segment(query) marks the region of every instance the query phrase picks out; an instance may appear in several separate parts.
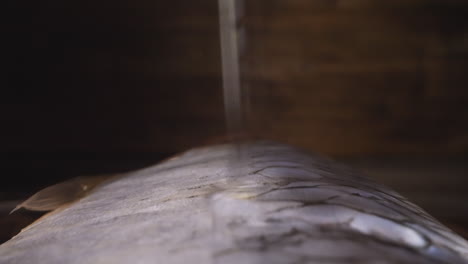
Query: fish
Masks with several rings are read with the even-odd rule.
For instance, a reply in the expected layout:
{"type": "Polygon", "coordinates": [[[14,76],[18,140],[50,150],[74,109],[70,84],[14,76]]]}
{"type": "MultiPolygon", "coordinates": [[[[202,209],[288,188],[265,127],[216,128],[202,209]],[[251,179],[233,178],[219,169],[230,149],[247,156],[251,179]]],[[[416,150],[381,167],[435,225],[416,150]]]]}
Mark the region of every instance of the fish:
{"type": "Polygon", "coordinates": [[[11,214],[22,208],[32,211],[39,211],[43,212],[52,211],[58,208],[76,201],[84,197],[101,184],[110,179],[114,175],[110,175],[79,176],[47,187],[39,191],[15,207],[10,213],[11,214]]]}

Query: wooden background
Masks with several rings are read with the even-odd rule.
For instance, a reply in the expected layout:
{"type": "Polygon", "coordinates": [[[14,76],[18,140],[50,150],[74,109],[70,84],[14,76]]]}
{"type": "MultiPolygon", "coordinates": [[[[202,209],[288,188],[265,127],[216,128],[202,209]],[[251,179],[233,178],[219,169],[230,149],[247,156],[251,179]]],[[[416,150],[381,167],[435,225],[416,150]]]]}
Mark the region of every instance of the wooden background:
{"type": "MultiPolygon", "coordinates": [[[[297,145],[345,160],[371,170],[379,164],[377,178],[416,198],[423,192],[422,203],[435,204],[429,201],[434,193],[451,198],[439,208],[459,202],[458,208],[468,217],[464,187],[467,183],[468,111],[468,0],[247,0],[245,9],[246,49],[243,58],[243,82],[248,92],[248,125],[253,134],[297,145]],[[438,174],[420,172],[442,160],[438,174]],[[393,159],[418,160],[415,166],[403,165],[393,159]],[[394,166],[401,172],[396,176],[388,175],[388,169],[394,166]],[[408,166],[414,169],[410,184],[406,181],[408,166]],[[372,161],[374,157],[382,157],[380,163],[372,161]]],[[[128,170],[151,164],[168,155],[221,138],[225,131],[221,85],[217,4],[215,0],[131,0],[121,1],[99,0],[6,1],[2,8],[4,20],[2,24],[0,119],[0,162],[4,184],[0,187],[0,200],[18,197],[59,180],[83,174],[128,170]]]]}
{"type": "MultiPolygon", "coordinates": [[[[332,155],[423,153],[466,153],[468,142],[468,93],[466,88],[468,44],[468,1],[426,0],[313,0],[280,0],[260,1],[245,1],[247,38],[244,78],[250,97],[250,125],[258,133],[332,155]]],[[[33,151],[150,152],[171,153],[201,144],[206,140],[224,133],[216,0],[132,1],[50,1],[11,1],[6,9],[10,15],[3,30],[3,65],[7,67],[3,81],[3,91],[0,117],[3,125],[1,141],[3,151],[33,151]]]]}

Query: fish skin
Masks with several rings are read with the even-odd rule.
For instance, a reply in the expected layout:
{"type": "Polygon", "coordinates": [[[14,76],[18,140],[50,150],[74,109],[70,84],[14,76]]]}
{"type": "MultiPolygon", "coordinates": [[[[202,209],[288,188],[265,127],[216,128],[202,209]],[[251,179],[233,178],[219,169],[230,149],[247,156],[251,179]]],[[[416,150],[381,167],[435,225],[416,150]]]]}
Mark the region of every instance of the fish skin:
{"type": "Polygon", "coordinates": [[[144,263],[233,263],[305,263],[320,264],[324,263],[421,264],[468,264],[468,242],[433,218],[426,212],[391,189],[363,177],[361,173],[329,159],[286,145],[268,141],[255,141],[243,144],[243,159],[233,162],[238,146],[230,144],[194,149],[154,166],[128,173],[104,184],[65,209],[45,217],[14,238],[0,246],[0,263],[66,263],[144,263]],[[230,170],[238,166],[235,174],[230,170]]]}

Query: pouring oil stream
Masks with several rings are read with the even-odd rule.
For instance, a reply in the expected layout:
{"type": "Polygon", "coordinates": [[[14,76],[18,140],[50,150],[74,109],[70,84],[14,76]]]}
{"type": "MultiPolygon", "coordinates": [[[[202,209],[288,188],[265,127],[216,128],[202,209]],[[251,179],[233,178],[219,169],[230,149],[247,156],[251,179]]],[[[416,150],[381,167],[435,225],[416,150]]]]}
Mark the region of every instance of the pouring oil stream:
{"type": "Polygon", "coordinates": [[[242,0],[219,0],[219,13],[220,35],[222,70],[225,118],[227,135],[231,140],[235,140],[236,136],[240,135],[244,128],[244,120],[242,108],[242,92],[240,70],[240,45],[242,36],[240,33],[242,29],[241,19],[243,15],[242,6],[242,0]]]}

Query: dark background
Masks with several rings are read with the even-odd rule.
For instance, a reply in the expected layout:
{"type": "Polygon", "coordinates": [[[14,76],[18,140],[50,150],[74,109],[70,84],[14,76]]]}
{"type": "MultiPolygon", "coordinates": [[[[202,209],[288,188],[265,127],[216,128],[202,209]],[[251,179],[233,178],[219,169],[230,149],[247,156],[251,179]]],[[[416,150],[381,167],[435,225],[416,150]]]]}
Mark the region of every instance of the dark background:
{"type": "MultiPolygon", "coordinates": [[[[370,176],[400,191],[457,230],[468,222],[467,162],[468,144],[468,1],[457,0],[246,0],[246,52],[243,57],[243,81],[249,96],[248,124],[252,134],[293,144],[343,160],[368,172],[370,176]]],[[[220,69],[217,5],[216,0],[151,0],[114,1],[106,0],[68,0],[20,1],[6,0],[2,5],[1,47],[0,100],[0,168],[1,172],[0,199],[7,201],[21,199],[43,187],[78,175],[126,171],[150,165],[165,157],[195,146],[218,141],[225,134],[220,69]]],[[[12,217],[0,220],[13,225],[12,217]]]]}

